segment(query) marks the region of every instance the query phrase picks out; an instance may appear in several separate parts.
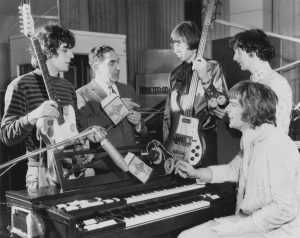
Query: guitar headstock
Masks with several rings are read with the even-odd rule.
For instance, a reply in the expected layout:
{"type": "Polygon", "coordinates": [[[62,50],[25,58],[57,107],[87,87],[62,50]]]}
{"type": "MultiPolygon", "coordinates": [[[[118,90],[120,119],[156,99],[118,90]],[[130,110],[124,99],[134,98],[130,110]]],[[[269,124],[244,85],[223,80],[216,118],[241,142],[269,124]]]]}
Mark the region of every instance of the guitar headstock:
{"type": "Polygon", "coordinates": [[[34,35],[34,23],[33,18],[31,14],[30,0],[21,0],[19,7],[18,6],[20,17],[19,15],[20,20],[20,24],[21,32],[26,36],[30,38],[31,37],[34,35]]]}
{"type": "Polygon", "coordinates": [[[215,21],[217,18],[218,15],[220,17],[222,15],[221,11],[223,3],[222,0],[216,0],[215,6],[215,10],[212,18],[212,21],[215,21]]]}
{"type": "Polygon", "coordinates": [[[204,23],[203,21],[203,26],[209,26],[213,20],[215,16],[214,14],[215,14],[216,5],[220,2],[216,0],[206,0],[205,2],[204,0],[204,4],[203,13],[204,11],[206,15],[205,16],[204,23]]]}

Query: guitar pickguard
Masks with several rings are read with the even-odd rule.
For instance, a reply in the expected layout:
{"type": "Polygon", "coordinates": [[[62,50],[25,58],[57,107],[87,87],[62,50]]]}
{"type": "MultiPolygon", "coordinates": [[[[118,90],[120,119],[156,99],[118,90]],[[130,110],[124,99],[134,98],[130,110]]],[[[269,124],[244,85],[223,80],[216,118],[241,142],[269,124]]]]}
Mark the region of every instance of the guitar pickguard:
{"type": "Polygon", "coordinates": [[[63,113],[64,123],[60,124],[58,120],[43,118],[37,122],[37,127],[43,137],[43,140],[48,144],[58,143],[68,138],[72,138],[78,134],[78,131],[76,125],[76,118],[74,109],[71,105],[67,105],[62,108],[63,113]]]}
{"type": "Polygon", "coordinates": [[[179,160],[177,159],[188,161],[191,165],[195,166],[200,164],[202,158],[205,151],[205,147],[206,147],[204,139],[201,140],[199,134],[198,136],[198,131],[199,121],[197,118],[189,117],[182,115],[180,115],[178,122],[177,130],[172,138],[172,140],[167,147],[169,151],[173,153],[175,160],[179,160]]]}

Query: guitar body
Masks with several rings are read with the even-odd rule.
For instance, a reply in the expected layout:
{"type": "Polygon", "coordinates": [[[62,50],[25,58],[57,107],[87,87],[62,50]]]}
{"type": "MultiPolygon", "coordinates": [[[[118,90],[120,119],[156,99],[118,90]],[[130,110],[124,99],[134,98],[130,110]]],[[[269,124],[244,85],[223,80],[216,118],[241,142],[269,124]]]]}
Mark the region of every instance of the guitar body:
{"type": "Polygon", "coordinates": [[[76,122],[76,117],[74,109],[72,105],[67,105],[63,107],[63,111],[64,123],[60,124],[59,125],[58,120],[54,120],[54,126],[53,124],[54,132],[54,138],[56,143],[60,142],[68,138],[71,138],[79,134],[78,133],[76,122]]]}
{"type": "MultiPolygon", "coordinates": [[[[38,120],[36,125],[37,129],[38,135],[41,136],[43,142],[47,145],[58,143],[74,136],[78,135],[78,132],[76,124],[76,118],[74,109],[72,105],[65,105],[62,109],[63,123],[59,122],[61,120],[49,118],[42,118],[38,120]]],[[[58,168],[55,160],[55,156],[56,150],[47,150],[47,169],[43,173],[39,175],[39,187],[51,186],[55,186],[60,183],[59,178],[57,175],[58,168]]],[[[65,160],[72,165],[72,160],[66,158],[65,160]]]]}
{"type": "Polygon", "coordinates": [[[45,118],[39,119],[36,126],[42,137],[45,144],[49,144],[58,143],[68,138],[72,138],[78,134],[78,132],[76,124],[76,118],[74,109],[72,105],[67,105],[62,108],[63,123],[59,123],[59,120],[55,120],[47,118],[45,118]]]}
{"type": "MultiPolygon", "coordinates": [[[[172,153],[175,160],[183,160],[196,167],[201,166],[201,160],[206,152],[206,144],[204,138],[201,134],[202,120],[200,123],[194,114],[194,109],[196,94],[204,96],[205,91],[203,87],[199,88],[203,90],[198,91],[198,84],[200,80],[197,72],[187,66],[183,64],[174,71],[174,77],[175,81],[170,95],[171,126],[166,145],[168,150],[172,153]],[[185,89],[186,85],[182,85],[182,82],[189,82],[189,86],[188,91],[185,89]],[[192,70],[192,76],[190,79],[187,73],[190,70],[192,70]],[[189,92],[186,95],[185,91],[189,92]],[[177,86],[177,82],[179,82],[177,86]]],[[[204,50],[208,32],[208,28],[210,24],[215,7],[215,0],[209,0],[208,2],[207,11],[202,29],[201,36],[195,58],[199,57],[203,57],[204,50]]],[[[204,105],[203,109],[208,106],[204,105]]]]}
{"type": "Polygon", "coordinates": [[[201,164],[201,160],[206,152],[206,144],[203,136],[199,132],[199,121],[197,118],[185,116],[179,113],[172,113],[172,126],[170,132],[169,139],[167,142],[166,146],[169,152],[173,154],[175,160],[183,160],[188,162],[192,165],[197,167],[201,164]]]}

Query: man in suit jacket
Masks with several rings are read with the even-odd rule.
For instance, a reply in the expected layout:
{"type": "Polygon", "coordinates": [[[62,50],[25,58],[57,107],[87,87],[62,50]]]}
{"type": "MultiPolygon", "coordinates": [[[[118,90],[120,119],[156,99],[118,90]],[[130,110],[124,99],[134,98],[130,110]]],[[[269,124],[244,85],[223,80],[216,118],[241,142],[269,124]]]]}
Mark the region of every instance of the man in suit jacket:
{"type": "Polygon", "coordinates": [[[119,58],[112,47],[105,45],[100,45],[91,49],[89,55],[89,63],[94,75],[91,82],[77,90],[77,95],[80,125],[85,128],[94,125],[99,125],[105,128],[112,126],[114,127],[109,130],[107,137],[115,147],[126,146],[132,146],[136,144],[136,133],[140,133],[145,132],[145,127],[142,122],[140,112],[134,110],[139,106],[136,102],[137,98],[134,89],[128,85],[123,84],[118,82],[120,69],[119,66],[119,58]],[[120,122],[115,126],[112,121],[103,109],[101,105],[102,100],[113,93],[119,96],[129,110],[129,114],[120,122]]]}

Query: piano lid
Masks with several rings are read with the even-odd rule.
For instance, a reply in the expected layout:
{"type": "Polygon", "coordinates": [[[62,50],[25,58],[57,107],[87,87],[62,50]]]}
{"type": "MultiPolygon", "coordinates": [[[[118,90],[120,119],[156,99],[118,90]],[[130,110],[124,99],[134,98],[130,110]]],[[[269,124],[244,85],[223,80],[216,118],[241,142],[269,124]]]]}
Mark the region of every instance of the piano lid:
{"type": "MultiPolygon", "coordinates": [[[[56,165],[58,173],[58,179],[60,184],[60,188],[63,192],[71,190],[87,188],[87,187],[104,186],[120,182],[125,183],[137,184],[142,183],[135,177],[127,172],[123,172],[120,168],[115,165],[112,160],[102,148],[96,148],[98,149],[75,151],[77,150],[70,149],[56,152],[55,155],[56,165]],[[89,155],[95,155],[94,159],[90,162],[83,165],[71,164],[66,164],[65,161],[70,160],[79,156],[86,156],[89,155]],[[88,170],[93,170],[94,174],[92,173],[87,175],[88,170]]],[[[118,150],[124,157],[128,152],[132,152],[146,164],[153,169],[150,179],[166,175],[165,172],[163,162],[157,165],[148,160],[150,159],[141,155],[142,147],[137,145],[133,147],[134,146],[119,147],[118,150]]]]}

